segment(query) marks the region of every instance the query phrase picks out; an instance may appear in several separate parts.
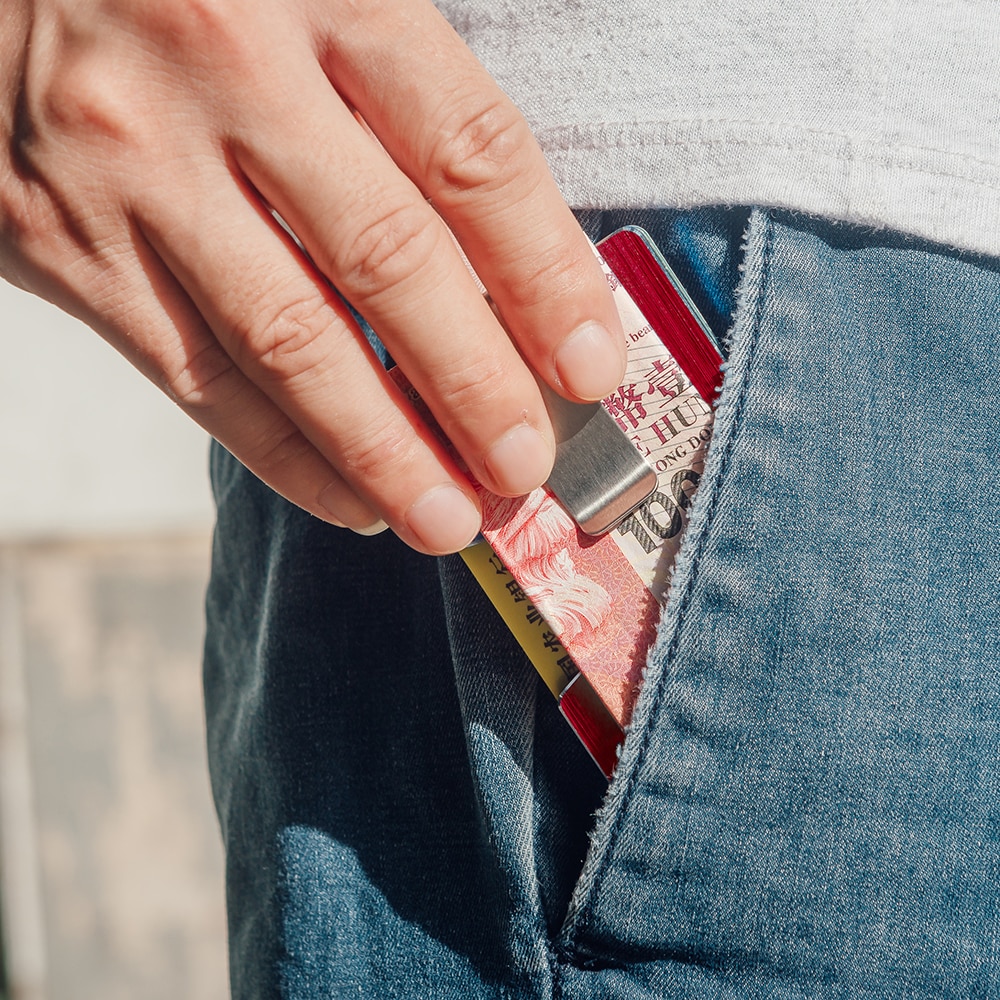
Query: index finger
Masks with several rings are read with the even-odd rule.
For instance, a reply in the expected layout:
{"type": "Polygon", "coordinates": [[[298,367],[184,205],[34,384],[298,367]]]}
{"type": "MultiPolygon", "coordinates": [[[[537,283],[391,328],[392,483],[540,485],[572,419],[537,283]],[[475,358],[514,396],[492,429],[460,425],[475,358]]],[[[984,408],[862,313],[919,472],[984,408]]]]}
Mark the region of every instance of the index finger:
{"type": "Polygon", "coordinates": [[[562,198],[523,117],[433,6],[390,0],[345,29],[340,23],[335,49],[323,62],[336,87],[361,113],[399,167],[407,173],[450,226],[505,319],[508,328],[532,367],[555,389],[571,399],[596,400],[616,389],[624,373],[625,345],[620,321],[609,289],[590,246],[562,198]]]}

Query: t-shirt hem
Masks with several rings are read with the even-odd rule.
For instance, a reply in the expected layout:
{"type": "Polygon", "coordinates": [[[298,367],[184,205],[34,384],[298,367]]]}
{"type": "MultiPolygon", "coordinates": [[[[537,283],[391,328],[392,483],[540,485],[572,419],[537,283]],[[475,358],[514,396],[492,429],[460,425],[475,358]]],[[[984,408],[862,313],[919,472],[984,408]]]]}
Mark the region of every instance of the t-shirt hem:
{"type": "Polygon", "coordinates": [[[767,122],[711,121],[567,125],[535,129],[565,199],[575,208],[684,208],[710,204],[757,205],[794,210],[879,229],[889,228],[953,248],[996,257],[1000,256],[1000,166],[958,152],[793,128],[784,129],[767,122]]]}

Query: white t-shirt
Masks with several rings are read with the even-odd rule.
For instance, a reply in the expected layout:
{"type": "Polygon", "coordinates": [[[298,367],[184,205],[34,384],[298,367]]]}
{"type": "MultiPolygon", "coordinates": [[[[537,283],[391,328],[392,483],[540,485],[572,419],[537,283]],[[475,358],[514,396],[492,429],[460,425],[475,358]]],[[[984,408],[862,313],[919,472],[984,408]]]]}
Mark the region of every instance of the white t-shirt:
{"type": "Polygon", "coordinates": [[[881,3],[732,0],[728,2],[632,0],[438,0],[441,9],[528,118],[569,204],[583,208],[756,204],[791,208],[857,223],[891,227],[949,245],[1000,255],[1000,3],[950,1],[881,3]]]}

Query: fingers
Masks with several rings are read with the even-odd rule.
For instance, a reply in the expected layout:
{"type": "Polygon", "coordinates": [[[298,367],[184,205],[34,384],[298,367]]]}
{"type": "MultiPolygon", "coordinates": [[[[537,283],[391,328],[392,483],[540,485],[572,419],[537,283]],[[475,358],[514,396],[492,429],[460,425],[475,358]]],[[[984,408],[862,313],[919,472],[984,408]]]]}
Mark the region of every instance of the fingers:
{"type": "Polygon", "coordinates": [[[60,297],[63,304],[80,303],[73,311],[100,332],[180,407],[268,485],[299,506],[332,523],[366,533],[379,524],[378,515],[356,493],[296,425],[258,386],[245,376],[208,327],[202,316],[156,254],[139,239],[128,251],[120,248],[111,256],[72,261],[65,269],[60,297]]]}
{"type": "Polygon", "coordinates": [[[370,321],[427,403],[475,477],[499,494],[524,494],[547,479],[555,452],[551,428],[532,369],[569,397],[596,399],[618,384],[625,350],[609,292],[584,238],[563,204],[524,122],[429,2],[417,0],[294,0],[288,4],[125,3],[74,6],[74,19],[33,48],[38,56],[24,106],[35,109],[31,169],[14,170],[14,186],[28,189],[42,177],[65,210],[58,242],[77,245],[94,281],[66,298],[252,470],[293,501],[329,520],[361,529],[382,516],[410,545],[435,554],[453,551],[471,540],[480,518],[467,478],[416,418],[375,359],[339,297],[329,290],[321,274],[370,321]],[[469,276],[445,222],[479,271],[513,336],[506,334],[469,276]],[[278,232],[262,201],[288,220],[316,267],[278,232]],[[392,154],[385,156],[353,117],[356,107],[392,154]]]}
{"type": "MultiPolygon", "coordinates": [[[[236,368],[301,433],[301,443],[341,471],[346,487],[411,545],[434,555],[454,551],[469,543],[479,530],[480,515],[471,486],[426,428],[421,425],[368,346],[343,303],[327,287],[268,215],[254,208],[229,177],[228,186],[212,176],[202,177],[180,216],[172,203],[142,207],[142,230],[176,276],[236,368]]],[[[318,499],[343,520],[341,496],[335,492],[318,499]]]]}
{"type": "MultiPolygon", "coordinates": [[[[319,267],[373,326],[433,412],[477,479],[498,493],[513,495],[526,493],[546,480],[554,457],[554,438],[535,379],[470,278],[443,224],[410,181],[369,140],[348,109],[324,81],[326,98],[314,99],[296,110],[296,127],[303,140],[293,148],[278,131],[266,142],[259,130],[238,140],[233,154],[254,185],[291,225],[319,267]],[[330,131],[339,137],[334,146],[323,138],[330,131]]],[[[335,358],[316,359],[316,371],[332,370],[335,358]]],[[[301,85],[316,94],[318,82],[303,75],[301,85]]]]}
{"type": "Polygon", "coordinates": [[[334,84],[364,116],[394,160],[415,182],[447,221],[494,299],[519,345],[536,371],[564,396],[596,400],[616,389],[624,373],[625,345],[618,315],[605,281],[589,245],[558,192],[525,121],[433,7],[416,7],[405,0],[390,0],[338,35],[338,43],[325,62],[334,84]],[[407,32],[389,27],[407,22],[407,32]]]}

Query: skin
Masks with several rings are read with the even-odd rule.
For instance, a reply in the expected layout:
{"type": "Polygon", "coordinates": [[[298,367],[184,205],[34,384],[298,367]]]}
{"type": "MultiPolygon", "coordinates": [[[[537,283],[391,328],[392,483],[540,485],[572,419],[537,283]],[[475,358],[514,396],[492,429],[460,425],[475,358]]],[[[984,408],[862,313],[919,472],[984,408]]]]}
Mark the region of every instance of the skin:
{"type": "Polygon", "coordinates": [[[458,550],[479,531],[479,510],[468,480],[416,419],[365,342],[341,296],[365,316],[424,398],[475,477],[503,496],[525,494],[548,478],[554,451],[552,432],[532,370],[568,399],[597,399],[614,389],[624,370],[625,346],[611,296],[587,242],[560,196],[524,120],[434,7],[423,0],[3,0],[0,15],[0,275],[82,318],[263,480],[294,503],[333,524],[370,532],[385,523],[413,548],[436,555],[458,550]],[[452,233],[487,287],[511,333],[504,332],[464,265],[452,233]],[[304,253],[275,220],[272,209],[296,235],[304,253]]]}

